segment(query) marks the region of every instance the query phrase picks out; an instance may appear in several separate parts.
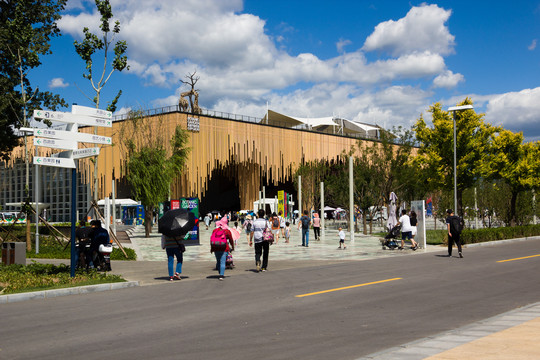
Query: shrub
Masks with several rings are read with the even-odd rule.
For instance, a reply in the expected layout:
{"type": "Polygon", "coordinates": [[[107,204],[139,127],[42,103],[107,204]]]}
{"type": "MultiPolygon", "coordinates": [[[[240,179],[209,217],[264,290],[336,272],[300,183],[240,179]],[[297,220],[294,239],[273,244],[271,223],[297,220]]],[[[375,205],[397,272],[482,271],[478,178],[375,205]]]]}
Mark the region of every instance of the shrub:
{"type": "MultiPolygon", "coordinates": [[[[492,241],[526,237],[535,236],[540,235],[540,225],[526,225],[522,226],[493,228],[475,229],[464,229],[460,236],[462,244],[468,244],[492,241]]],[[[444,244],[448,244],[448,236],[445,231],[444,244]]]]}
{"type": "Polygon", "coordinates": [[[90,285],[101,283],[121,282],[126,281],[119,276],[102,273],[95,271],[87,271],[78,270],[74,279],[70,275],[70,267],[64,264],[58,265],[33,263],[26,266],[17,264],[11,265],[7,265],[0,264],[0,293],[7,294],[43,290],[55,288],[61,288],[77,286],[90,285]]]}

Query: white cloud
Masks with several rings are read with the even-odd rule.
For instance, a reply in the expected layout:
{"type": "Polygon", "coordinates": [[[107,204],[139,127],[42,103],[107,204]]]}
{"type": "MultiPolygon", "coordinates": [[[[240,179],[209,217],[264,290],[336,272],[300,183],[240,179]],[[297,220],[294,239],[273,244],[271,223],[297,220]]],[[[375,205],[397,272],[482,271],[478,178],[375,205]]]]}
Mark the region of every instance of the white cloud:
{"type": "Polygon", "coordinates": [[[538,124],[540,121],[540,87],[530,89],[525,89],[518,92],[511,92],[493,96],[487,106],[486,117],[488,121],[496,125],[502,125],[506,128],[514,131],[518,130],[523,131],[526,138],[532,136],[540,136],[540,131],[538,124]]]}
{"type": "Polygon", "coordinates": [[[59,88],[65,88],[69,86],[69,83],[66,83],[63,78],[54,78],[50,80],[48,84],[48,87],[52,89],[59,88]]]}
{"type": "Polygon", "coordinates": [[[455,37],[451,35],[445,24],[451,14],[451,10],[445,10],[435,5],[423,5],[418,7],[414,7],[409,11],[405,17],[396,21],[391,20],[378,24],[373,32],[366,40],[362,50],[369,51],[384,51],[389,53],[394,56],[397,56],[417,51],[428,51],[439,54],[446,55],[453,53],[454,41],[455,37]]]}
{"type": "MultiPolygon", "coordinates": [[[[433,83],[447,87],[462,80],[462,75],[452,73],[445,64],[444,56],[453,52],[454,39],[445,24],[451,12],[434,5],[415,7],[402,19],[379,24],[361,49],[344,52],[344,48],[353,44],[353,40],[341,39],[335,44],[340,55],[330,59],[322,59],[311,53],[292,55],[277,47],[295,28],[289,27],[278,36],[267,33],[264,20],[255,15],[242,13],[243,2],[239,0],[184,0],[181,7],[178,2],[163,0],[112,0],[113,12],[122,25],[119,39],[127,40],[130,72],[140,77],[145,85],[171,89],[172,94],[158,99],[147,100],[157,107],[177,104],[180,89],[180,79],[196,70],[201,79],[197,85],[201,95],[201,106],[227,112],[261,116],[266,108],[266,100],[276,110],[299,116],[326,116],[334,114],[364,122],[373,122],[409,126],[425,108],[431,93],[411,83],[435,79],[433,83]],[[363,51],[386,50],[395,57],[369,61],[363,51]]],[[[59,23],[59,28],[79,39],[85,26],[98,33],[99,16],[91,6],[92,13],[83,12],[64,16],[59,23]]]]}
{"type": "Polygon", "coordinates": [[[531,43],[528,47],[528,50],[532,50],[531,51],[535,49],[537,45],[537,39],[533,39],[531,43]]]}
{"type": "Polygon", "coordinates": [[[433,81],[434,86],[438,88],[452,88],[456,86],[460,82],[464,81],[464,77],[462,74],[456,73],[451,72],[453,71],[448,70],[436,77],[433,81]]]}
{"type": "Polygon", "coordinates": [[[336,44],[336,46],[338,53],[342,53],[344,52],[344,48],[348,45],[352,44],[352,41],[347,39],[340,39],[336,44]]]}

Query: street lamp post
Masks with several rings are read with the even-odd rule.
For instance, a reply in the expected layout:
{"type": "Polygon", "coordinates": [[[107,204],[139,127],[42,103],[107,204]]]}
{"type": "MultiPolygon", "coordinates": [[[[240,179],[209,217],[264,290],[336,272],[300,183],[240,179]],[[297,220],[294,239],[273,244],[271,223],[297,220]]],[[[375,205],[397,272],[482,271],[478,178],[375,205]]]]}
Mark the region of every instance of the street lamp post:
{"type": "Polygon", "coordinates": [[[453,145],[454,149],[453,153],[454,181],[454,211],[457,216],[457,167],[456,144],[456,121],[455,117],[456,111],[460,111],[464,110],[473,109],[473,105],[463,105],[461,106],[457,106],[448,108],[448,112],[452,111],[453,115],[453,145]]]}

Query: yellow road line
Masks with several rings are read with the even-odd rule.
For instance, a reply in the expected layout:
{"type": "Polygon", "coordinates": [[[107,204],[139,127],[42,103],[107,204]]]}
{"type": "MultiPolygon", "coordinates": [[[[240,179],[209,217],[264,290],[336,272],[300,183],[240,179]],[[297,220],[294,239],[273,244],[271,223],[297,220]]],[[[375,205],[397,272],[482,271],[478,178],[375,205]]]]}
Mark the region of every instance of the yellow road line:
{"type": "Polygon", "coordinates": [[[537,257],[540,257],[540,254],[536,255],[534,255],[523,257],[511,259],[496,261],[499,263],[513,261],[525,259],[537,257]]]}
{"type": "Polygon", "coordinates": [[[393,279],[388,279],[384,280],[361,284],[344,287],[326,290],[310,293],[298,295],[294,296],[296,297],[304,297],[321,294],[338,291],[354,288],[370,285],[383,283],[403,279],[401,278],[391,278],[393,279]]]}

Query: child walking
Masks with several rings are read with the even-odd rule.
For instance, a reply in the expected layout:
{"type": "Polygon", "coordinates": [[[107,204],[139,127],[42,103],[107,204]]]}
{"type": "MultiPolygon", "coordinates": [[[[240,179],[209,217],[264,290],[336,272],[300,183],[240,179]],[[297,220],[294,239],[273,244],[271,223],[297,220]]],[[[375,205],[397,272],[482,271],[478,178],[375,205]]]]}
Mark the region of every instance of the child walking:
{"type": "Polygon", "coordinates": [[[346,237],[345,233],[341,227],[339,227],[339,231],[338,235],[340,240],[339,241],[339,245],[338,249],[341,249],[342,244],[343,245],[343,249],[346,249],[345,242],[345,237],[346,237]]]}
{"type": "Polygon", "coordinates": [[[288,243],[289,243],[290,233],[290,224],[291,223],[287,222],[285,224],[285,230],[284,228],[285,236],[285,242],[288,243]]]}

